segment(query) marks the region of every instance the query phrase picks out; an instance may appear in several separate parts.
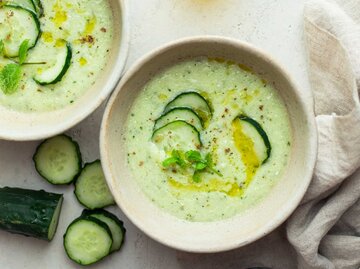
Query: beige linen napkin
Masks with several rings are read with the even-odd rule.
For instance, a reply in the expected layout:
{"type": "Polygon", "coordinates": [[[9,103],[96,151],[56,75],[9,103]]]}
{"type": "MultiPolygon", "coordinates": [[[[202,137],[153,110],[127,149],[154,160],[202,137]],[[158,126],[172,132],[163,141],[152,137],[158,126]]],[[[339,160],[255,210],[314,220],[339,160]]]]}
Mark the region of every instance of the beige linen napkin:
{"type": "Polygon", "coordinates": [[[304,21],[305,41],[308,54],[308,70],[315,101],[315,109],[319,140],[319,152],[312,182],[301,204],[285,224],[268,236],[246,247],[225,253],[206,255],[194,255],[179,253],[179,261],[184,264],[184,268],[203,269],[215,269],[219,268],[234,269],[262,266],[277,269],[360,269],[360,106],[359,101],[360,79],[360,0],[310,0],[305,5],[304,21]]]}
{"type": "Polygon", "coordinates": [[[359,100],[360,78],[360,0],[313,0],[306,3],[305,12],[305,36],[309,59],[309,74],[315,101],[319,138],[319,149],[317,163],[313,179],[302,204],[288,221],[287,228],[288,239],[297,251],[298,268],[349,268],[360,269],[360,170],[356,170],[360,167],[360,107],[359,100]]]}

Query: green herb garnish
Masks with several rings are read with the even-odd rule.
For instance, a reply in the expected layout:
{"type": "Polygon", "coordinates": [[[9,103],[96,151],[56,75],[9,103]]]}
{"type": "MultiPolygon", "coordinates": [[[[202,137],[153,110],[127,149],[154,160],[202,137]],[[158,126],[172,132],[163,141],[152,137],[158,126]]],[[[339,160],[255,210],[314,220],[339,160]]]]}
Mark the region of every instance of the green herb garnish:
{"type": "Polygon", "coordinates": [[[0,40],[0,56],[3,56],[4,50],[4,44],[3,40],[0,40]]]}
{"type": "Polygon", "coordinates": [[[19,65],[15,63],[10,63],[5,66],[0,72],[0,86],[3,92],[8,95],[13,93],[17,90],[21,77],[21,70],[20,65],[19,65]]]}
{"type": "Polygon", "coordinates": [[[192,177],[194,182],[198,183],[201,181],[200,174],[203,172],[211,172],[217,174],[218,176],[222,176],[222,174],[214,168],[214,166],[210,152],[206,155],[204,159],[199,151],[191,150],[187,151],[184,155],[181,151],[173,150],[171,156],[163,161],[162,164],[165,168],[178,165],[182,168],[193,168],[194,172],[192,177]]]}
{"type": "MultiPolygon", "coordinates": [[[[8,64],[4,66],[4,67],[0,72],[0,87],[4,94],[8,95],[14,93],[17,89],[19,85],[21,78],[21,65],[30,64],[47,64],[44,62],[26,63],[25,61],[27,57],[29,48],[29,39],[25,39],[21,44],[19,48],[18,56],[19,60],[17,61],[12,60],[13,63],[8,64]]],[[[0,39],[0,55],[3,56],[4,48],[4,42],[0,39]]]]}
{"type": "Polygon", "coordinates": [[[182,155],[180,151],[177,150],[173,150],[171,154],[171,157],[168,158],[163,161],[162,164],[164,167],[168,167],[174,165],[179,165],[180,167],[184,167],[186,166],[186,162],[184,160],[181,155],[182,155]]]}
{"type": "Polygon", "coordinates": [[[195,171],[192,177],[192,178],[195,183],[197,183],[201,182],[200,172],[199,171],[195,171]]]}
{"type": "Polygon", "coordinates": [[[205,157],[207,165],[207,168],[212,172],[216,174],[221,177],[223,176],[218,170],[214,169],[214,166],[211,154],[209,152],[205,157]]]}
{"type": "Polygon", "coordinates": [[[19,64],[22,65],[25,61],[26,60],[29,48],[29,39],[27,39],[23,41],[20,46],[19,51],[19,64]]]}

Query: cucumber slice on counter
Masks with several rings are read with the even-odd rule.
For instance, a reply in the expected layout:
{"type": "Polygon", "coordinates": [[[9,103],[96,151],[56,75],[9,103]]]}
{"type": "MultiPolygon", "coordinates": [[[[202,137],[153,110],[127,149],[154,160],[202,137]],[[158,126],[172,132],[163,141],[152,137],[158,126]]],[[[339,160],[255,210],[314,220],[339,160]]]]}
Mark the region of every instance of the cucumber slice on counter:
{"type": "Polygon", "coordinates": [[[111,249],[111,253],[120,249],[124,241],[126,230],[124,227],[123,222],[120,220],[113,214],[105,210],[101,209],[93,210],[89,210],[85,209],[82,213],[82,216],[90,216],[98,219],[102,221],[107,224],[111,232],[113,240],[113,243],[111,249]]]}
{"type": "Polygon", "coordinates": [[[33,157],[35,167],[39,174],[49,182],[56,185],[63,184],[68,184],[72,182],[80,172],[82,162],[81,155],[78,144],[69,137],[65,135],[60,135],[48,139],[39,145],[33,157]]]}
{"type": "Polygon", "coordinates": [[[164,149],[166,152],[175,149],[186,151],[190,150],[199,149],[202,144],[199,132],[194,126],[184,121],[180,120],[175,121],[171,122],[160,128],[154,131],[152,137],[152,141],[157,144],[160,148],[164,149]]]}
{"type": "Polygon", "coordinates": [[[4,55],[8,57],[17,57],[18,55],[20,46],[23,41],[27,39],[29,40],[29,49],[35,46],[40,35],[40,24],[39,20],[34,12],[28,9],[22,7],[18,5],[14,5],[6,4],[0,10],[0,40],[2,40],[4,44],[4,55]]]}
{"type": "Polygon", "coordinates": [[[185,107],[180,107],[178,108],[174,108],[170,110],[158,118],[155,122],[154,129],[156,130],[173,121],[180,120],[186,121],[188,123],[192,125],[200,132],[203,128],[203,124],[201,119],[192,109],[185,107]]]}
{"type": "Polygon", "coordinates": [[[70,66],[72,57],[72,53],[71,44],[67,43],[63,46],[62,46],[56,54],[56,58],[54,64],[40,74],[35,75],[35,77],[33,78],[35,82],[41,85],[45,85],[54,84],[58,83],[63,77],[66,73],[70,66]]]}
{"type": "Polygon", "coordinates": [[[16,188],[5,187],[0,189],[0,228],[9,232],[33,237],[50,241],[53,239],[56,231],[61,210],[63,198],[63,194],[49,193],[42,190],[39,191],[16,188]]]}
{"type": "Polygon", "coordinates": [[[93,162],[86,164],[82,170],[75,183],[75,188],[74,192],[76,197],[80,203],[89,209],[93,209],[102,208],[111,205],[115,204],[114,199],[107,185],[104,174],[102,169],[100,159],[93,162]]]}
{"type": "Polygon", "coordinates": [[[33,11],[35,14],[36,12],[36,8],[35,3],[31,0],[6,0],[5,3],[9,5],[13,5],[20,6],[26,9],[33,11]]]}
{"type": "Polygon", "coordinates": [[[186,92],[182,93],[175,97],[172,101],[167,104],[164,110],[164,114],[168,112],[174,108],[179,107],[187,107],[191,109],[198,114],[198,116],[203,120],[201,121],[206,122],[211,119],[212,115],[212,111],[208,102],[205,98],[198,93],[196,92],[190,91],[192,92],[186,92]]]}
{"type": "Polygon", "coordinates": [[[254,143],[255,151],[259,157],[260,160],[262,160],[262,164],[266,163],[266,161],[270,158],[272,147],[271,149],[271,144],[268,137],[266,133],[260,124],[255,120],[247,116],[243,115],[239,115],[233,120],[239,120],[241,123],[243,131],[247,136],[251,137],[254,143]]]}
{"type": "Polygon", "coordinates": [[[68,227],[64,235],[64,242],[63,242],[65,250],[69,258],[80,265],[88,265],[99,261],[109,254],[113,243],[111,232],[109,228],[105,223],[98,219],[90,216],[81,216],[73,221],[68,227]]]}

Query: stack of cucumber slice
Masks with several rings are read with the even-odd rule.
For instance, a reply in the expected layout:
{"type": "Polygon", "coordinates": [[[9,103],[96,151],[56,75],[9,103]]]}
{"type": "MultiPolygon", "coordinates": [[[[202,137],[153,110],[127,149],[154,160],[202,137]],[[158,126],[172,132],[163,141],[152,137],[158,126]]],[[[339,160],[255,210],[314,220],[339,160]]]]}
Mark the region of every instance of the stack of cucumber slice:
{"type": "Polygon", "coordinates": [[[126,230],[123,225],[123,222],[118,219],[115,215],[102,209],[100,210],[84,210],[81,216],[73,221],[68,227],[66,232],[64,235],[64,248],[69,258],[79,264],[84,265],[92,264],[99,261],[110,254],[120,249],[124,241],[126,230]]]}
{"type": "MultiPolygon", "coordinates": [[[[41,35],[41,30],[40,17],[43,16],[43,8],[40,0],[8,0],[0,4],[0,39],[3,44],[3,53],[5,57],[14,58],[19,56],[19,48],[24,40],[28,40],[28,49],[35,47],[41,35]]],[[[72,54],[71,44],[64,40],[63,45],[56,48],[56,58],[47,60],[46,63],[45,70],[40,74],[36,74],[33,79],[37,83],[40,85],[46,85],[58,83],[66,73],[71,64],[72,54]]]]}
{"type": "Polygon", "coordinates": [[[166,151],[170,151],[174,149],[180,149],[185,151],[195,149],[199,149],[202,145],[200,134],[204,127],[212,117],[212,111],[209,102],[201,95],[197,92],[193,91],[185,92],[178,95],[171,101],[165,107],[162,115],[155,121],[154,128],[152,135],[152,141],[158,145],[158,146],[166,151]]]}
{"type": "MultiPolygon", "coordinates": [[[[162,149],[166,152],[170,152],[175,149],[186,151],[201,148],[202,144],[200,133],[210,121],[212,117],[212,110],[209,102],[200,94],[194,91],[182,92],[166,105],[162,114],[155,122],[151,140],[158,145],[162,149]]],[[[245,134],[253,140],[256,152],[260,159],[262,164],[266,163],[270,157],[272,148],[268,136],[259,122],[243,114],[236,116],[233,121],[239,121],[245,134]]]]}
{"type": "Polygon", "coordinates": [[[54,185],[60,185],[69,184],[75,181],[75,190],[74,192],[78,201],[88,209],[96,209],[116,204],[106,183],[100,160],[85,164],[82,169],[82,158],[78,143],[68,136],[63,134],[48,139],[42,142],[38,147],[33,157],[36,169],[40,175],[50,183],[54,185]]]}
{"type": "Polygon", "coordinates": [[[64,247],[67,254],[70,259],[82,265],[88,265],[99,261],[110,254],[120,249],[123,243],[126,231],[122,221],[118,219],[115,215],[102,208],[116,203],[106,183],[100,160],[85,164],[82,169],[82,159],[78,144],[71,137],[64,135],[58,135],[42,142],[38,147],[33,158],[36,169],[42,177],[52,184],[57,185],[69,184],[75,181],[75,188],[74,192],[76,197],[81,204],[86,207],[81,216],[74,220],[68,227],[64,237],[64,247]]]}

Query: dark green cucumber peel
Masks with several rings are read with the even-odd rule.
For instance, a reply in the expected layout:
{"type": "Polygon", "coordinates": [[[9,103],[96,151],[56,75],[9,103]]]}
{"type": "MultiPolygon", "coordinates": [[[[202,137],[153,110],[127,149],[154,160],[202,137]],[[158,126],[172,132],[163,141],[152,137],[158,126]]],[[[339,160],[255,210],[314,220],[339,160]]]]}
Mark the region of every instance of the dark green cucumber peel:
{"type": "Polygon", "coordinates": [[[9,0],[5,2],[4,5],[13,5],[20,6],[26,9],[32,8],[30,9],[35,12],[36,11],[36,7],[34,1],[32,0],[27,0],[28,3],[31,7],[24,5],[23,4],[20,0],[20,2],[16,0],[10,0],[9,2],[9,0]]]}
{"type": "Polygon", "coordinates": [[[262,138],[266,148],[267,157],[262,161],[262,164],[266,163],[269,158],[270,158],[272,149],[271,144],[268,137],[266,133],[262,127],[258,122],[251,118],[245,115],[240,115],[235,118],[235,119],[238,118],[243,121],[245,121],[252,125],[254,127],[261,137],[262,138]]]}
{"type": "MultiPolygon", "coordinates": [[[[12,4],[6,4],[2,6],[2,8],[6,8],[19,9],[27,11],[32,17],[36,25],[38,33],[36,38],[34,42],[35,43],[30,46],[29,46],[28,50],[36,46],[37,42],[38,41],[40,37],[42,32],[41,29],[40,21],[39,20],[36,13],[35,13],[31,10],[25,8],[21,6],[12,4]]],[[[16,56],[13,57],[17,57],[17,54],[16,56]]]]}
{"type": "Polygon", "coordinates": [[[202,141],[200,135],[200,134],[196,128],[192,125],[182,120],[177,120],[172,122],[171,122],[158,129],[155,130],[152,135],[151,139],[153,140],[156,135],[160,132],[164,130],[166,128],[172,127],[172,125],[180,125],[180,124],[192,129],[197,135],[198,141],[201,147],[202,145],[202,141]]]}
{"type": "Polygon", "coordinates": [[[112,234],[113,240],[114,240],[113,245],[111,252],[111,253],[120,250],[122,245],[123,245],[125,238],[126,230],[124,226],[124,224],[117,216],[110,212],[103,209],[96,209],[94,210],[84,209],[82,213],[82,216],[89,216],[93,217],[98,218],[102,221],[104,221],[98,217],[99,215],[108,218],[114,222],[116,224],[120,231],[121,235],[121,241],[117,242],[118,246],[115,246],[116,235],[114,235],[114,232],[117,232],[112,230],[110,226],[109,227],[112,234]]]}
{"type": "MultiPolygon", "coordinates": [[[[109,192],[109,193],[104,195],[111,195],[111,200],[109,196],[108,198],[107,196],[107,201],[96,200],[96,197],[90,192],[95,190],[93,189],[89,190],[89,191],[82,189],[87,186],[82,186],[82,176],[86,173],[87,169],[94,165],[98,164],[102,165],[100,160],[95,160],[95,161],[88,163],[86,163],[81,171],[76,178],[74,182],[75,187],[74,192],[75,196],[80,204],[81,204],[85,207],[92,210],[102,208],[108,206],[115,205],[115,201],[110,191],[109,192]],[[93,205],[90,205],[90,201],[91,203],[93,205]],[[86,192],[85,194],[83,193],[86,192]]],[[[106,184],[105,177],[104,179],[104,184],[106,184]]],[[[90,184],[93,185],[95,184],[90,184]]]]}
{"type": "MultiPolygon", "coordinates": [[[[82,260],[77,254],[79,253],[74,253],[72,247],[79,248],[74,251],[80,252],[83,251],[87,251],[89,247],[93,249],[97,247],[97,242],[91,242],[91,237],[87,239],[83,242],[77,241],[77,246],[71,246],[71,236],[80,236],[77,234],[72,234],[72,228],[79,223],[83,221],[86,222],[91,222],[96,225],[101,229],[105,230],[106,234],[112,239],[112,235],[110,230],[107,224],[100,220],[96,218],[89,216],[80,216],[71,222],[67,228],[66,232],[63,236],[63,245],[66,253],[69,258],[76,263],[82,265],[89,265],[98,262],[110,254],[112,244],[98,257],[91,257],[91,260],[86,260],[88,261],[82,260]],[[81,245],[82,242],[84,245],[81,245]]],[[[86,232],[85,234],[82,236],[86,236],[86,232]]]]}
{"type": "Polygon", "coordinates": [[[46,81],[48,82],[42,81],[40,81],[35,78],[32,79],[38,84],[44,86],[48,85],[55,84],[61,81],[64,75],[65,75],[71,64],[72,54],[72,49],[70,43],[67,42],[66,45],[67,53],[63,67],[61,71],[56,78],[51,81],[46,81]]]}
{"type": "Polygon", "coordinates": [[[209,102],[199,93],[195,91],[188,91],[179,94],[165,106],[163,114],[164,113],[166,113],[172,109],[178,107],[187,107],[193,110],[202,120],[204,122],[209,121],[212,116],[212,109],[209,102]],[[205,105],[208,111],[204,112],[200,111],[193,107],[185,103],[185,104],[178,105],[174,104],[179,101],[178,100],[187,96],[192,95],[196,98],[200,99],[205,105]],[[204,114],[209,114],[209,116],[205,115],[204,114]]]}
{"type": "MultiPolygon", "coordinates": [[[[73,173],[75,174],[70,178],[68,180],[66,184],[71,184],[77,177],[80,174],[82,166],[82,158],[80,150],[79,144],[75,141],[69,136],[64,134],[62,134],[48,139],[46,139],[39,144],[35,151],[35,153],[33,156],[33,160],[35,167],[36,170],[39,174],[42,177],[50,183],[54,185],[59,185],[59,183],[57,183],[53,180],[49,178],[49,176],[44,173],[39,167],[39,165],[37,159],[42,147],[52,139],[58,137],[62,137],[67,139],[73,145],[75,150],[75,154],[77,155],[78,161],[77,163],[78,169],[77,173],[73,173]]],[[[62,182],[60,185],[63,184],[62,182]]]]}
{"type": "Polygon", "coordinates": [[[39,18],[43,17],[44,13],[43,5],[42,4],[41,0],[31,0],[39,17],[39,18]]]}
{"type": "MultiPolygon", "coordinates": [[[[198,119],[202,127],[204,127],[204,123],[201,117],[199,117],[197,113],[192,109],[188,107],[175,107],[163,113],[160,117],[155,120],[154,126],[154,130],[158,129],[160,129],[155,127],[158,123],[159,122],[171,114],[184,111],[189,112],[194,118],[198,119]]],[[[185,121],[184,119],[179,119],[177,120],[181,120],[185,121]]],[[[160,128],[163,127],[164,125],[160,127],[160,128]]],[[[191,124],[190,122],[187,123],[191,124]]]]}
{"type": "Polygon", "coordinates": [[[63,198],[62,194],[51,193],[40,190],[40,191],[6,187],[0,189],[0,228],[9,232],[51,241],[55,234],[61,209],[63,198]]]}

